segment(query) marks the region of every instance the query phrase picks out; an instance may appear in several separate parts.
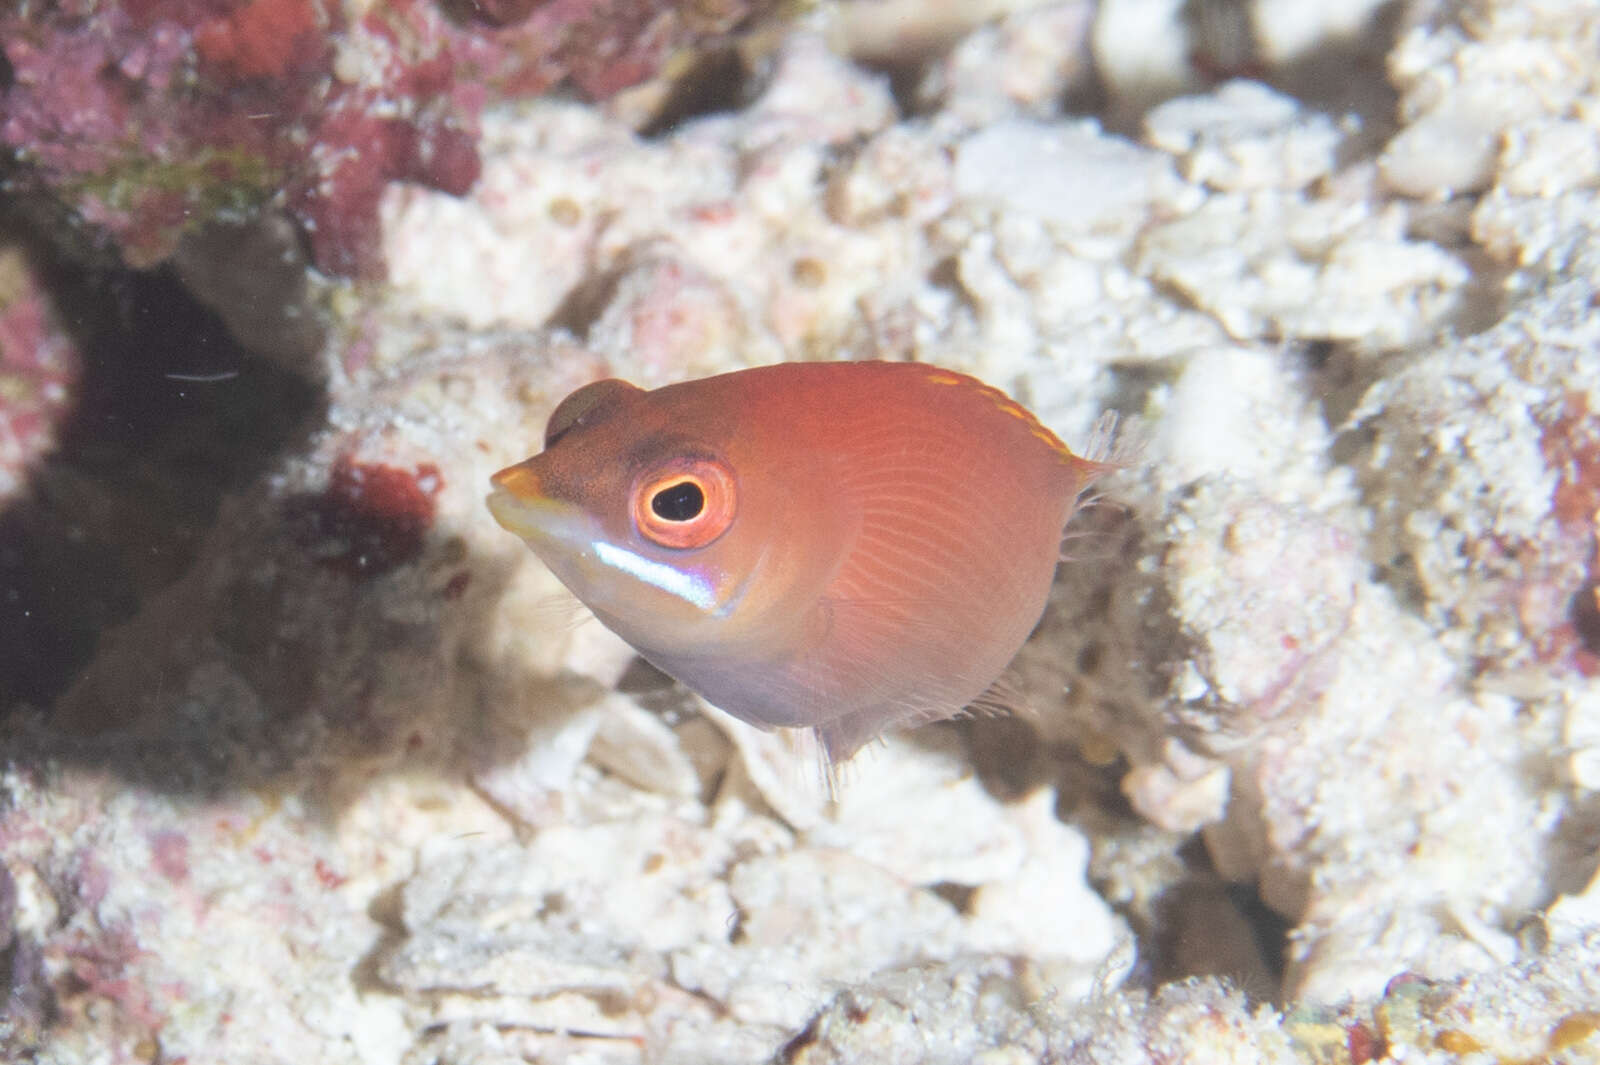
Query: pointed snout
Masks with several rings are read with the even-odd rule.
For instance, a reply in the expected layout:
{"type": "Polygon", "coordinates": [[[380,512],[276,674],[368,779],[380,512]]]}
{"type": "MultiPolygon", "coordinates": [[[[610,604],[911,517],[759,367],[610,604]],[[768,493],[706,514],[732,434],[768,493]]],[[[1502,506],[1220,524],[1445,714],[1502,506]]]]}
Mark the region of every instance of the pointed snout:
{"type": "Polygon", "coordinates": [[[498,489],[524,499],[536,499],[543,495],[540,478],[526,461],[503,469],[491,476],[491,483],[498,489]]]}
{"type": "Polygon", "coordinates": [[[539,550],[540,546],[555,543],[566,544],[569,549],[586,550],[598,533],[592,521],[580,508],[549,496],[541,478],[529,461],[502,469],[490,478],[495,490],[486,499],[487,506],[497,523],[539,550]]]}

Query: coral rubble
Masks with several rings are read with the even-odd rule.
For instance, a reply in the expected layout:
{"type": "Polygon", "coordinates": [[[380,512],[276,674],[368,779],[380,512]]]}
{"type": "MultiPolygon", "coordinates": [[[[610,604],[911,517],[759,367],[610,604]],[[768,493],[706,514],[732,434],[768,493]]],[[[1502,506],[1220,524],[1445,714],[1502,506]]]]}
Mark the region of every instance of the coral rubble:
{"type": "MultiPolygon", "coordinates": [[[[1600,15],[1590,3],[998,3],[965,13],[936,4],[892,33],[863,5],[824,6],[748,45],[741,83],[641,134],[627,109],[537,93],[565,76],[597,98],[639,79],[694,33],[719,33],[751,10],[740,4],[194,2],[24,7],[0,18],[10,70],[0,131],[35,180],[68,198],[134,262],[166,257],[230,326],[324,385],[325,407],[263,475],[229,495],[183,575],[146,597],[53,706],[15,709],[0,733],[0,1050],[39,1061],[728,1062],[1594,1061],[1600,1044],[1600,335],[1600,15]],[[535,450],[556,401],[606,373],[651,385],[773,359],[923,359],[983,375],[1080,447],[1108,407],[1132,416],[1120,471],[1074,525],[1047,615],[1014,668],[1022,713],[901,735],[861,753],[829,796],[804,745],[730,721],[633,660],[481,506],[488,473],[535,450]],[[271,208],[306,227],[317,276],[281,262],[263,315],[239,282],[264,253],[187,227],[271,208]],[[99,75],[57,85],[43,73],[68,59],[99,75]],[[315,329],[282,308],[315,306],[315,329]]],[[[7,288],[0,257],[0,341],[49,342],[31,275],[7,288]]],[[[63,346],[33,367],[69,395],[72,352],[63,346]]],[[[48,430],[0,472],[22,478],[48,430]]]]}

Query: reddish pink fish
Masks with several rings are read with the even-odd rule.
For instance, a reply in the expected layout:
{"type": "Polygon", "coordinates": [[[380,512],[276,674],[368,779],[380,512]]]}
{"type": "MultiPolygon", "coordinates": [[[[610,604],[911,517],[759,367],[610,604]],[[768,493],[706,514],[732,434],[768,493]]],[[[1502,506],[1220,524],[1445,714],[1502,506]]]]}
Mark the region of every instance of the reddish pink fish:
{"type": "Polygon", "coordinates": [[[612,378],[584,386],[561,403],[548,421],[544,452],[495,474],[488,504],[499,524],[521,536],[577,597],[646,659],[726,711],[756,726],[813,727],[831,760],[843,760],[885,729],[948,719],[984,693],[1002,673],[1043,613],[1065,526],[1087,484],[1112,467],[1074,455],[1024,407],[972,377],[916,363],[784,363],[646,391],[612,378]]]}

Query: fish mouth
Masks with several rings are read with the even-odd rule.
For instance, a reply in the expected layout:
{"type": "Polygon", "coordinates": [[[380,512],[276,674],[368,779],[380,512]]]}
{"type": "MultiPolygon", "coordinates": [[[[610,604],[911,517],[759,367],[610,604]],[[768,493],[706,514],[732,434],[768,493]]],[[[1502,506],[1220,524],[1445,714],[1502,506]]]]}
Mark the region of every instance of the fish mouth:
{"type": "Polygon", "coordinates": [[[586,545],[593,540],[592,522],[579,507],[554,499],[544,494],[537,474],[522,464],[499,471],[490,479],[496,488],[485,498],[488,509],[498,524],[533,545],[544,544],[586,545]]]}
{"type": "Polygon", "coordinates": [[[683,568],[639,553],[608,538],[598,522],[580,506],[546,496],[538,474],[524,464],[504,469],[490,478],[496,489],[485,500],[497,524],[520,537],[568,587],[593,609],[599,607],[615,615],[628,607],[641,585],[686,604],[705,616],[723,613],[715,582],[691,568],[683,568]]]}

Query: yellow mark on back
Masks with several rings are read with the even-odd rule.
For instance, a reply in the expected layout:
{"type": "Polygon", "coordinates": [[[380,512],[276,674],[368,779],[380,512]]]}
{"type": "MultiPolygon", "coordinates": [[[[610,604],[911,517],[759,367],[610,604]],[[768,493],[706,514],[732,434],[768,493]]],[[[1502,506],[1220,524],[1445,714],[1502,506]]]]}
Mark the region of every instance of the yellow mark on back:
{"type": "Polygon", "coordinates": [[[1031,435],[1045,444],[1064,462],[1076,462],[1076,457],[1056,435],[1039,421],[1033,413],[1000,390],[991,386],[972,376],[936,368],[929,368],[925,375],[929,383],[948,386],[967,386],[988,400],[1001,412],[1022,422],[1031,435]]]}

